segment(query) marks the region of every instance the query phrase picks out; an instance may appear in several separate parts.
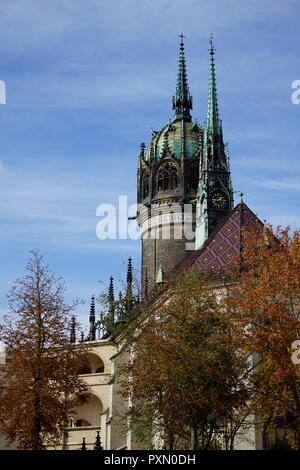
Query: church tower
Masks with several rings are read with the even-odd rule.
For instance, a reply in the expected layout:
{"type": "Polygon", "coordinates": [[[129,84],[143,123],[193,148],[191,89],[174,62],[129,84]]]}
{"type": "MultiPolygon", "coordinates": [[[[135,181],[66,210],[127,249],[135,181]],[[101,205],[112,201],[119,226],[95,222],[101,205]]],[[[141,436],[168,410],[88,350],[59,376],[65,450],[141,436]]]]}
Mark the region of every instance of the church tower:
{"type": "Polygon", "coordinates": [[[183,230],[183,215],[184,205],[195,201],[197,194],[200,154],[201,156],[203,130],[197,123],[193,123],[191,115],[192,105],[192,97],[189,91],[186,69],[183,35],[181,35],[179,54],[178,74],[176,92],[172,102],[174,114],[170,122],[159,131],[152,131],[152,137],[148,148],[142,143],[138,164],[137,187],[137,200],[140,205],[137,216],[137,221],[141,229],[142,251],[142,295],[146,297],[156,284],[164,282],[164,275],[184,258],[190,249],[194,248],[194,240],[191,236],[193,225],[191,213],[190,230],[183,230]]]}
{"type": "Polygon", "coordinates": [[[230,173],[229,157],[225,149],[223,138],[222,122],[219,117],[216,83],[214,57],[215,51],[211,36],[210,43],[210,65],[209,76],[207,116],[204,128],[203,147],[203,151],[200,162],[199,175],[199,182],[197,198],[195,249],[199,249],[214,229],[224,217],[225,215],[229,214],[233,206],[233,194],[230,173]]]}

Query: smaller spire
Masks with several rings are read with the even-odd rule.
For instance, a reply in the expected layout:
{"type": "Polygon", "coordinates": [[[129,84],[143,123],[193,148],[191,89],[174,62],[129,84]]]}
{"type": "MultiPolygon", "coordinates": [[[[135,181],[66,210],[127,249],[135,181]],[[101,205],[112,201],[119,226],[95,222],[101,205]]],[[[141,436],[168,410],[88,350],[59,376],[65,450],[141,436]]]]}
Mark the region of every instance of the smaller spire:
{"type": "Polygon", "coordinates": [[[114,293],[114,280],[112,275],[110,278],[110,279],[108,295],[108,313],[111,320],[114,323],[115,302],[114,293]]]}
{"type": "Polygon", "coordinates": [[[113,276],[110,277],[109,288],[109,294],[108,292],[109,301],[114,302],[114,280],[113,276]]]}
{"type": "Polygon", "coordinates": [[[75,316],[72,316],[71,325],[70,339],[70,343],[76,343],[76,323],[75,316]]]}
{"type": "Polygon", "coordinates": [[[133,283],[132,264],[132,259],[130,256],[128,260],[127,273],[127,279],[126,298],[126,312],[127,314],[131,312],[133,307],[133,291],[132,287],[133,283]]]}
{"type": "Polygon", "coordinates": [[[207,116],[205,124],[205,129],[211,133],[218,134],[222,133],[221,121],[219,118],[218,102],[217,97],[216,79],[214,58],[215,52],[215,48],[213,44],[213,35],[211,34],[209,42],[210,46],[209,50],[210,56],[209,82],[208,91],[208,101],[207,116]]]}
{"type": "Polygon", "coordinates": [[[89,320],[90,327],[89,336],[89,341],[95,341],[95,331],[96,333],[95,324],[95,298],[96,297],[92,296],[91,301],[90,311],[89,320]]]}
{"type": "Polygon", "coordinates": [[[132,274],[132,258],[130,257],[128,258],[127,275],[127,288],[132,286],[133,277],[132,274]]]}
{"type": "Polygon", "coordinates": [[[192,97],[189,92],[186,69],[185,57],[184,40],[183,42],[184,36],[181,32],[180,36],[179,62],[178,67],[178,76],[177,80],[176,93],[173,97],[173,108],[175,111],[173,122],[179,119],[184,119],[191,122],[191,116],[190,111],[192,108],[192,97]]]}

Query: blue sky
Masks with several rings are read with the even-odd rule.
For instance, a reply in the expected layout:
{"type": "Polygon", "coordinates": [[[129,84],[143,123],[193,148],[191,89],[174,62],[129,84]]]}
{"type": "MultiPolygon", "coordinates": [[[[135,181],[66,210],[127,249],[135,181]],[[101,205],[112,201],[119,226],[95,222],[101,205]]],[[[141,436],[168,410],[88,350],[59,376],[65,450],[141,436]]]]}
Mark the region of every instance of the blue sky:
{"type": "MultiPolygon", "coordinates": [[[[215,39],[218,94],[225,139],[229,144],[234,188],[243,191],[245,201],[258,216],[274,224],[300,226],[299,198],[300,194],[299,124],[300,106],[291,103],[291,82],[300,78],[299,55],[299,20],[300,6],[298,0],[213,0],[209,2],[200,0],[114,0],[107,2],[94,0],[0,0],[0,79],[7,83],[7,104],[0,106],[0,222],[0,314],[7,308],[5,296],[15,278],[22,275],[30,249],[41,248],[54,272],[65,279],[68,289],[67,298],[79,297],[89,301],[90,295],[99,293],[101,280],[106,284],[111,273],[118,280],[125,275],[127,258],[131,255],[138,276],[140,260],[140,241],[120,240],[99,241],[96,236],[96,207],[102,203],[116,203],[119,195],[127,195],[132,204],[136,200],[136,168],[140,142],[149,142],[151,127],[158,130],[171,118],[171,98],[175,91],[178,55],[178,33],[186,34],[186,57],[190,90],[194,100],[193,118],[203,123],[206,111],[208,71],[208,41],[211,31],[215,39]]],[[[89,305],[77,310],[81,319],[88,316],[89,305]]]]}

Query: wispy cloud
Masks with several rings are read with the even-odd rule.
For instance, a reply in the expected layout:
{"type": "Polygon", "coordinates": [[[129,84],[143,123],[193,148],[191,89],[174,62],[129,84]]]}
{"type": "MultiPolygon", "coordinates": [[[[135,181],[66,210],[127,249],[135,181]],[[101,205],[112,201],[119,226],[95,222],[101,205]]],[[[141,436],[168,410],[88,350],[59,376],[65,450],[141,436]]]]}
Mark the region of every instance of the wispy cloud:
{"type": "Polygon", "coordinates": [[[292,178],[294,179],[284,180],[273,180],[257,181],[256,184],[266,189],[276,190],[283,191],[300,191],[300,179],[298,178],[292,178]]]}

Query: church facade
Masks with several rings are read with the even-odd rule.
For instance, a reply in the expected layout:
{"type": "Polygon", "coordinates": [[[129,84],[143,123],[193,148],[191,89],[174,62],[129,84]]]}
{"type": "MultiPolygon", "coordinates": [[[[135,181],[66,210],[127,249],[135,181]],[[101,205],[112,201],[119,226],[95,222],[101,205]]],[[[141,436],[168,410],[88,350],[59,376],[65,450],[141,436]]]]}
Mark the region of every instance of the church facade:
{"type": "MultiPolygon", "coordinates": [[[[217,95],[214,46],[210,38],[208,98],[207,115],[203,128],[192,120],[193,101],[188,86],[183,36],[181,37],[176,91],[172,101],[173,119],[159,131],[153,131],[149,145],[141,144],[137,176],[137,201],[139,205],[137,221],[141,229],[142,256],[140,301],[147,304],[151,311],[155,310],[164,299],[164,277],[171,273],[179,273],[186,268],[193,266],[213,278],[217,288],[222,290],[225,286],[219,274],[225,270],[232,256],[241,250],[243,228],[255,225],[263,227],[262,223],[243,201],[234,206],[228,149],[224,142],[222,124],[219,114],[217,95]]],[[[89,335],[81,340],[76,347],[89,347],[90,369],[83,372],[82,377],[90,386],[91,393],[89,403],[75,410],[63,444],[64,449],[79,449],[83,445],[92,450],[98,431],[103,449],[136,449],[143,448],[142,444],[135,442],[126,427],[126,414],[131,403],[125,403],[120,396],[120,382],[111,379],[122,360],[122,333],[115,336],[106,331],[102,321],[96,320],[94,300],[92,299],[89,323],[89,335]]],[[[139,308],[132,290],[132,266],[129,258],[127,274],[127,286],[123,301],[124,308],[116,312],[113,279],[110,280],[108,299],[108,316],[114,324],[126,324],[126,314],[134,310],[138,316],[139,308]]],[[[245,436],[236,442],[236,449],[263,449],[262,436],[258,424],[252,416],[252,424],[245,436]]],[[[71,335],[71,341],[76,343],[75,325],[71,335]]]]}

